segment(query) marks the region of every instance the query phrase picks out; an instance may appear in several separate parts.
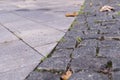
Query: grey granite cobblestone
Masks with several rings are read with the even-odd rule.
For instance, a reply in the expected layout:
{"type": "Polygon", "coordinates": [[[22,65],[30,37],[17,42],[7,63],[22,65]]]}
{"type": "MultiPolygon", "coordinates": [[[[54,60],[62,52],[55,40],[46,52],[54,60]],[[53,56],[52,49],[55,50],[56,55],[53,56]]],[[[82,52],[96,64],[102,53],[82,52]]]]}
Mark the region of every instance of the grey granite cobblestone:
{"type": "Polygon", "coordinates": [[[64,57],[52,57],[46,60],[42,63],[39,65],[37,69],[42,70],[40,69],[47,70],[66,70],[66,68],[70,60],[70,58],[64,57]]]}
{"type": "Polygon", "coordinates": [[[71,76],[69,80],[109,80],[107,76],[108,75],[105,75],[93,72],[88,71],[84,72],[85,71],[77,73],[76,73],[71,76]]]}
{"type": "Polygon", "coordinates": [[[48,72],[39,72],[35,71],[33,72],[29,75],[28,79],[24,79],[27,80],[60,80],[59,76],[60,78],[60,75],[48,72]]]}
{"type": "Polygon", "coordinates": [[[113,78],[112,76],[113,80],[119,80],[120,78],[120,71],[118,72],[113,73],[113,78]]]}

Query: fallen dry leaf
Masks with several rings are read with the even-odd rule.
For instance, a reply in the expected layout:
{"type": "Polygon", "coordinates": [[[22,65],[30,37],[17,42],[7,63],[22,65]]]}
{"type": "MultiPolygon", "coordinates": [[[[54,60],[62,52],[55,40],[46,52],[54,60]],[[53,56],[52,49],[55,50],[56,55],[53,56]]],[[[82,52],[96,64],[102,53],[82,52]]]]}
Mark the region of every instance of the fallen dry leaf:
{"type": "Polygon", "coordinates": [[[67,70],[69,71],[65,71],[67,72],[65,73],[61,76],[61,80],[68,80],[72,74],[72,71],[71,70],[67,70]]]}
{"type": "Polygon", "coordinates": [[[92,1],[90,4],[90,7],[94,6],[93,5],[92,1]]]}
{"type": "Polygon", "coordinates": [[[106,5],[102,7],[101,6],[100,12],[110,11],[108,12],[113,11],[115,10],[114,7],[113,7],[106,5]]]}
{"type": "Polygon", "coordinates": [[[75,12],[71,13],[66,13],[65,17],[66,16],[67,17],[73,17],[78,16],[78,12],[75,12]]]}

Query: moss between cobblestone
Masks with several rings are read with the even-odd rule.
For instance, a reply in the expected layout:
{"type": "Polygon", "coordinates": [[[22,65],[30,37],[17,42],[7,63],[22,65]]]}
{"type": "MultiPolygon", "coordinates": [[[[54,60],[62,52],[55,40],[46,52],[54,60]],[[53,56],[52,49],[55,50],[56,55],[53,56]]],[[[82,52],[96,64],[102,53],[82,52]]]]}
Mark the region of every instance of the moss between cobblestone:
{"type": "Polygon", "coordinates": [[[77,36],[79,37],[76,37],[76,43],[75,47],[76,49],[82,40],[81,37],[77,36]]]}
{"type": "Polygon", "coordinates": [[[117,14],[118,15],[120,16],[120,11],[118,11],[117,14]]]}
{"type": "Polygon", "coordinates": [[[120,6],[120,4],[116,4],[119,6],[120,6]]]}
{"type": "MultiPolygon", "coordinates": [[[[40,63],[41,63],[46,60],[47,58],[51,57],[56,48],[56,47],[47,55],[43,59],[41,59],[40,63]]],[[[56,45],[57,46],[57,45],[56,45]]]]}
{"type": "Polygon", "coordinates": [[[41,62],[42,62],[47,59],[47,56],[43,58],[42,57],[41,62]]]}
{"type": "Polygon", "coordinates": [[[51,72],[52,73],[61,75],[61,74],[65,72],[61,70],[60,71],[58,70],[52,70],[40,69],[36,68],[34,71],[41,72],[51,72]]]}
{"type": "Polygon", "coordinates": [[[104,21],[99,20],[95,20],[94,23],[99,24],[97,23],[102,23],[104,21]]]}
{"type": "Polygon", "coordinates": [[[74,25],[78,23],[76,19],[72,22],[72,23],[69,29],[67,30],[69,31],[74,28],[74,25]]]}
{"type": "Polygon", "coordinates": [[[99,55],[99,47],[97,45],[96,50],[96,57],[100,56],[99,55]]]}
{"type": "MultiPolygon", "coordinates": [[[[83,14],[84,14],[84,10],[83,12],[85,6],[85,2],[81,7],[79,11],[78,10],[78,15],[83,14]]],[[[78,23],[80,23],[75,19],[72,23],[69,29],[68,30],[69,32],[72,28],[73,30],[74,25],[78,23]]]]}
{"type": "Polygon", "coordinates": [[[67,40],[63,37],[60,39],[61,40],[57,42],[66,42],[67,40]]]}
{"type": "Polygon", "coordinates": [[[83,11],[85,7],[85,2],[81,7],[78,13],[80,14],[78,15],[83,14],[84,14],[84,11],[83,11]]]}
{"type": "Polygon", "coordinates": [[[82,40],[81,37],[77,36],[79,37],[76,37],[76,40],[79,44],[82,40]]]}

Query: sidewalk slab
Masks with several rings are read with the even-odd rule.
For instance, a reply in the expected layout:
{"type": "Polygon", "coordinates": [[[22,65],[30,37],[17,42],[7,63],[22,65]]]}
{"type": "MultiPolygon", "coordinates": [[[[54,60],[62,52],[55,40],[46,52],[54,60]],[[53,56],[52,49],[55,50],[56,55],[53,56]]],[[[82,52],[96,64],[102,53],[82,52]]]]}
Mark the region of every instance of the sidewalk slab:
{"type": "Polygon", "coordinates": [[[52,53],[52,51],[57,44],[59,42],[53,42],[55,43],[51,43],[41,46],[35,47],[35,49],[41,53],[43,54],[41,55],[48,56],[51,51],[52,53]]]}
{"type": "Polygon", "coordinates": [[[60,40],[62,36],[64,36],[65,33],[61,31],[51,28],[50,27],[43,24],[33,22],[29,20],[26,20],[22,19],[24,20],[21,19],[20,21],[12,22],[4,24],[5,26],[15,33],[15,34],[26,42],[33,47],[36,47],[51,43],[56,42],[60,40]]]}
{"type": "Polygon", "coordinates": [[[0,26],[0,33],[1,31],[0,36],[0,44],[5,43],[16,40],[18,40],[18,38],[11,33],[2,26],[0,26]]]}
{"type": "Polygon", "coordinates": [[[0,56],[0,76],[1,76],[0,78],[3,80],[10,80],[8,79],[16,80],[20,80],[25,78],[25,76],[27,76],[29,72],[31,72],[40,61],[43,57],[44,56],[42,56],[33,50],[22,42],[18,40],[18,41],[11,42],[2,44],[0,44],[0,53],[1,51],[0,56]],[[22,76],[17,76],[20,75],[22,76]],[[27,71],[24,71],[25,70],[27,71]]]}
{"type": "Polygon", "coordinates": [[[0,76],[1,80],[24,80],[25,77],[29,75],[28,74],[32,71],[33,71],[33,70],[36,66],[37,65],[39,64],[37,63],[30,65],[23,67],[22,67],[12,70],[5,72],[0,73],[0,76]]]}
{"type": "Polygon", "coordinates": [[[65,12],[63,16],[62,13],[51,13],[46,11],[46,12],[41,11],[43,10],[34,10],[36,11],[29,10],[31,11],[27,10],[29,11],[20,11],[14,12],[21,16],[25,17],[29,19],[39,23],[43,23],[47,25],[52,28],[53,28],[60,30],[64,30],[63,31],[68,29],[73,21],[75,19],[71,17],[72,18],[69,18],[65,17],[65,12]]]}
{"type": "Polygon", "coordinates": [[[11,22],[15,22],[21,20],[21,19],[24,20],[24,18],[16,15],[12,13],[8,12],[0,14],[0,20],[1,24],[10,23],[11,22]]]}
{"type": "Polygon", "coordinates": [[[64,30],[62,31],[66,32],[70,25],[73,21],[75,18],[72,17],[70,18],[65,17],[65,14],[68,13],[75,12],[79,10],[80,8],[80,7],[84,1],[85,0],[79,0],[81,1],[77,0],[72,0],[69,2],[65,0],[63,1],[64,0],[60,1],[57,1],[57,2],[53,0],[49,0],[45,1],[38,1],[38,3],[34,3],[32,4],[36,5],[35,4],[37,5],[38,4],[38,8],[36,9],[31,9],[27,8],[27,5],[26,8],[22,8],[14,11],[12,12],[15,13],[19,15],[27,18],[31,20],[33,20],[39,23],[43,23],[49,26],[50,27],[57,28],[55,29],[64,30]],[[66,3],[68,4],[65,4],[66,3]]]}

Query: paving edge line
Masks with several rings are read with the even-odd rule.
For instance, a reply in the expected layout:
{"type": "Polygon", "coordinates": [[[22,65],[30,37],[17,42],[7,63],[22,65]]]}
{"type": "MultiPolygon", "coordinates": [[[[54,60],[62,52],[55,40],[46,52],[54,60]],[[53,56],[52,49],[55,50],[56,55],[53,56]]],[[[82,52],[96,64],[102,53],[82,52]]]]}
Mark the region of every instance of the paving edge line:
{"type": "Polygon", "coordinates": [[[31,46],[21,38],[18,36],[12,31],[8,28],[2,24],[0,22],[1,27],[2,26],[11,33],[21,41],[32,49],[36,52],[43,57],[46,57],[43,55],[35,49],[33,49],[35,48],[31,46]]]}

